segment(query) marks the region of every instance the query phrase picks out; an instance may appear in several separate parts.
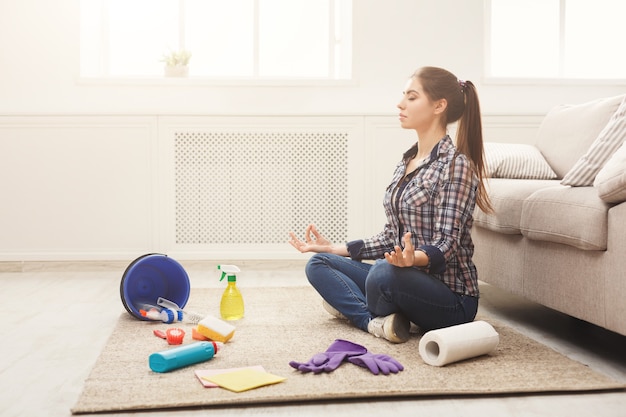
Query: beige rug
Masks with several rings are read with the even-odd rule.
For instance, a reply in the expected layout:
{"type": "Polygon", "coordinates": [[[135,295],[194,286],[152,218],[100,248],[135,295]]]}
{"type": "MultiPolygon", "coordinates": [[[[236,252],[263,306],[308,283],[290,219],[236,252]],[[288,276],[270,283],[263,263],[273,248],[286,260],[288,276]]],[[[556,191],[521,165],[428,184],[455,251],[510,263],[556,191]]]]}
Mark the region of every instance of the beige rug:
{"type": "MultiPolygon", "coordinates": [[[[123,314],[85,383],[84,389],[72,410],[74,414],[114,411],[217,406],[369,398],[529,393],[549,393],[625,389],[624,385],[594,371],[487,317],[478,317],[494,325],[500,336],[500,344],[492,354],[439,368],[425,365],[418,352],[419,336],[415,335],[408,343],[395,345],[374,337],[330,316],[323,310],[319,296],[309,287],[286,288],[242,288],[247,316],[238,322],[234,338],[210,361],[164,374],[153,373],[148,367],[149,354],[168,348],[166,342],[152,335],[155,328],[166,329],[169,325],[144,322],[134,319],[127,312],[123,314]],[[288,365],[289,360],[306,361],[315,353],[323,351],[338,337],[364,345],[370,352],[390,354],[405,366],[405,370],[397,374],[374,376],[366,369],[345,362],[333,373],[316,375],[299,373],[288,365]],[[236,393],[220,388],[204,388],[194,375],[194,370],[240,367],[262,365],[268,372],[288,378],[284,382],[240,393],[236,393]]],[[[187,308],[191,311],[217,315],[222,289],[193,289],[187,308]]],[[[184,343],[191,343],[191,327],[184,327],[188,332],[184,343]]]]}

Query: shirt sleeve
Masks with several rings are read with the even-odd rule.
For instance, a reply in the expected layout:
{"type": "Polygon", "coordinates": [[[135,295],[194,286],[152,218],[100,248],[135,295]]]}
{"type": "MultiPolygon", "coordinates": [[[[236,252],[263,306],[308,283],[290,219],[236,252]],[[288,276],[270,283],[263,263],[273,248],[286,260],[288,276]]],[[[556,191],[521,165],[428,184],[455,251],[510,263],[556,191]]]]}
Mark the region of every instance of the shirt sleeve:
{"type": "Polygon", "coordinates": [[[347,249],[349,253],[350,258],[354,260],[358,260],[362,259],[361,254],[361,252],[364,246],[364,241],[362,240],[355,240],[347,243],[347,249]]]}
{"type": "Polygon", "coordinates": [[[428,265],[422,269],[424,269],[433,274],[440,274],[446,271],[446,261],[444,255],[438,247],[430,245],[422,245],[416,249],[424,252],[427,256],[429,260],[428,265]]]}
{"type": "Polygon", "coordinates": [[[351,241],[347,243],[347,248],[351,258],[357,260],[369,259],[370,260],[383,258],[385,252],[393,251],[394,245],[393,233],[388,225],[387,225],[383,231],[376,235],[367,239],[351,241]]]}

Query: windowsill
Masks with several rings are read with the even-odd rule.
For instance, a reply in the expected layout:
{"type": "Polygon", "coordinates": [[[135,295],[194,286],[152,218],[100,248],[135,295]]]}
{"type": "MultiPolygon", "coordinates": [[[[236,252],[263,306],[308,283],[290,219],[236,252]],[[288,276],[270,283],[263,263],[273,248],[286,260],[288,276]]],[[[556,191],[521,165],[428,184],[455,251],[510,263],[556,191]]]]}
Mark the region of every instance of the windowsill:
{"type": "Polygon", "coordinates": [[[158,76],[150,77],[147,76],[143,77],[78,77],[75,82],[79,85],[129,85],[152,86],[182,86],[187,87],[208,86],[225,87],[238,86],[261,87],[299,86],[303,87],[350,87],[358,84],[355,79],[338,80],[322,79],[261,79],[239,78],[220,78],[198,77],[191,76],[187,77],[170,77],[158,76]]]}

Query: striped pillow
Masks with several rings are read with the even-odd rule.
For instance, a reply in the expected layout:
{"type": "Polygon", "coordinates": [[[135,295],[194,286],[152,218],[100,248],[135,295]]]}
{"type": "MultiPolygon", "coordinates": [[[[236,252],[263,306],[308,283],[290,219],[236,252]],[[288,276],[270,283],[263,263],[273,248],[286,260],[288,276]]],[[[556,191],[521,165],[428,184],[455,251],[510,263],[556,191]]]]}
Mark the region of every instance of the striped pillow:
{"type": "Polygon", "coordinates": [[[564,177],[560,184],[571,186],[592,186],[596,176],[610,158],[626,139],[626,98],[624,98],[615,113],[612,115],[607,124],[587,151],[576,163],[564,177]]]}
{"type": "Polygon", "coordinates": [[[497,178],[524,179],[555,179],[557,176],[545,159],[537,147],[529,144],[515,144],[505,143],[485,142],[484,147],[487,173],[488,177],[497,178]]]}

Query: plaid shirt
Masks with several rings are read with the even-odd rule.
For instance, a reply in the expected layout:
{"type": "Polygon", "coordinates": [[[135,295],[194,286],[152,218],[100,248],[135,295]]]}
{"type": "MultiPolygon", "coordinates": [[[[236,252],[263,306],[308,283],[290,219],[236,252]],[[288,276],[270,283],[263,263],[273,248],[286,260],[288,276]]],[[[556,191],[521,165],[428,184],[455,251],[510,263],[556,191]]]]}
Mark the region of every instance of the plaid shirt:
{"type": "Polygon", "coordinates": [[[477,271],[472,259],[474,248],[470,233],[473,222],[473,213],[476,202],[478,179],[473,173],[466,155],[458,154],[451,138],[446,135],[433,150],[429,158],[421,162],[413,174],[405,177],[406,166],[403,160],[397,166],[391,183],[386,190],[383,203],[387,218],[387,223],[382,232],[368,239],[348,242],[348,249],[353,259],[377,259],[385,257],[383,253],[393,251],[395,245],[403,246],[402,236],[407,232],[412,232],[412,242],[415,248],[426,253],[429,259],[429,265],[422,269],[443,282],[456,293],[478,297],[477,271]]]}

